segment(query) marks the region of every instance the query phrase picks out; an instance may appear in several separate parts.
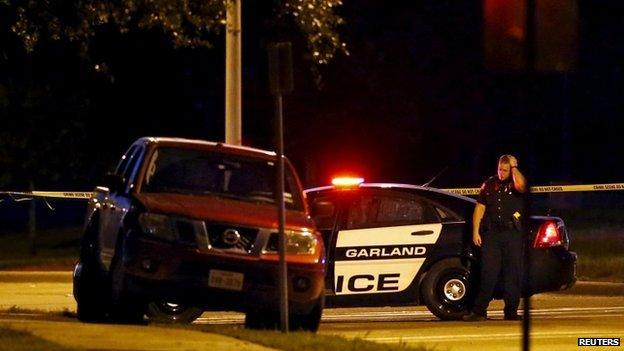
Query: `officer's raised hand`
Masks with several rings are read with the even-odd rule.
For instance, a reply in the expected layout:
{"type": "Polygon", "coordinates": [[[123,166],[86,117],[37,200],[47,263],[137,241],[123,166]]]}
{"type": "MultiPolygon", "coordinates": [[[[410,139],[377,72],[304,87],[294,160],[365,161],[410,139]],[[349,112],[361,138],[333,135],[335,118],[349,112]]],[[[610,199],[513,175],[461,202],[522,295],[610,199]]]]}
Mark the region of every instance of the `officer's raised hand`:
{"type": "Polygon", "coordinates": [[[508,155],[509,161],[509,163],[511,168],[518,167],[518,162],[516,158],[512,155],[508,155]]]}
{"type": "Polygon", "coordinates": [[[507,155],[508,159],[509,159],[510,173],[513,179],[513,183],[514,187],[517,191],[524,194],[527,190],[526,180],[524,176],[518,169],[518,162],[515,157],[511,155],[507,155]]]}

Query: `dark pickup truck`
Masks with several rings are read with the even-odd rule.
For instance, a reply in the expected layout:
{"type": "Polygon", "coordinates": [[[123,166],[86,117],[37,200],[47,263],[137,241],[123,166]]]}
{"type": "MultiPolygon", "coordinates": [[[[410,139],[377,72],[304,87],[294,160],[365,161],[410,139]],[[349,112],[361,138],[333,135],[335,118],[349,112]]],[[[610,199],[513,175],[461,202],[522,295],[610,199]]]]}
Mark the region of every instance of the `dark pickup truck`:
{"type": "MultiPolygon", "coordinates": [[[[145,319],[162,322],[191,322],[207,310],[232,310],[246,313],[246,326],[251,327],[273,327],[279,320],[278,261],[278,219],[275,193],[275,153],[250,148],[197,140],[146,137],[135,141],[121,159],[114,173],[107,175],[104,184],[94,189],[87,211],[79,261],[74,269],[74,289],[78,318],[83,321],[96,321],[107,319],[136,322],[145,319]]],[[[290,163],[286,161],[285,181],[287,278],[291,329],[317,330],[324,303],[325,251],[322,240],[309,214],[300,183],[290,163]]]]}

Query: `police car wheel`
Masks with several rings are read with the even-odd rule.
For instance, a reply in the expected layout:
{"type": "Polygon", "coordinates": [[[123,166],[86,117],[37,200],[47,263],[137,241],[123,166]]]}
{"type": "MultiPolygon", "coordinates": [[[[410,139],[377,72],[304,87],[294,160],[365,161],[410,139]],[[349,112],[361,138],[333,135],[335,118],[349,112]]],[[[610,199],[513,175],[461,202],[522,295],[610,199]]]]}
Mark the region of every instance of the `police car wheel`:
{"type": "Polygon", "coordinates": [[[422,286],[422,297],[424,302],[431,313],[443,320],[458,320],[467,313],[474,294],[470,271],[462,263],[460,259],[456,258],[443,260],[433,265],[424,278],[422,286]]]}

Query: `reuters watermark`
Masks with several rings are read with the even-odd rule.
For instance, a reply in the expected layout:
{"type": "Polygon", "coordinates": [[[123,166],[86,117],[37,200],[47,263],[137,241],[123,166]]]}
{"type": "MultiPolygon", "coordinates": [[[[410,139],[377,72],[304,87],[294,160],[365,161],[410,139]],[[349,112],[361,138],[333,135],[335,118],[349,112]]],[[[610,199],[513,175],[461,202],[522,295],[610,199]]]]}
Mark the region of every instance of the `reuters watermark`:
{"type": "Polygon", "coordinates": [[[621,345],[620,338],[578,338],[577,342],[579,347],[586,346],[599,347],[597,346],[613,347],[617,347],[621,345]]]}

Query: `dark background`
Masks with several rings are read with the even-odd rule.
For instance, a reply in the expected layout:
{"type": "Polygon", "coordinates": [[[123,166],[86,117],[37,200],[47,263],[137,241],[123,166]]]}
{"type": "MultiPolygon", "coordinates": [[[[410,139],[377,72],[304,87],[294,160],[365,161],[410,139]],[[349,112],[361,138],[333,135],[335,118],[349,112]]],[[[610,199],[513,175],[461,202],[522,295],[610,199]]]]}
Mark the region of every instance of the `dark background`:
{"type": "MultiPolygon", "coordinates": [[[[297,168],[306,187],[327,184],[334,174],[350,173],[364,176],[368,181],[424,183],[446,168],[432,185],[439,187],[475,187],[495,172],[497,157],[504,153],[515,154],[532,184],[622,182],[621,146],[624,87],[624,16],[616,0],[579,1],[578,70],[566,73],[491,72],[484,66],[482,1],[428,0],[408,2],[368,0],[346,1],[340,11],[346,22],[340,31],[351,55],[339,55],[327,66],[313,66],[304,42],[293,30],[269,23],[270,11],[261,0],[243,1],[243,144],[273,150],[273,101],[267,83],[266,43],[277,39],[294,41],[295,92],[285,97],[286,153],[297,168]]],[[[1,190],[27,190],[30,180],[38,189],[90,190],[136,138],[151,135],[176,136],[220,141],[224,139],[224,38],[216,36],[213,49],[175,49],[158,33],[143,32],[121,35],[102,29],[86,57],[80,56],[74,44],[48,43],[32,54],[26,54],[11,33],[2,33],[0,64],[0,134],[1,190]]]]}

